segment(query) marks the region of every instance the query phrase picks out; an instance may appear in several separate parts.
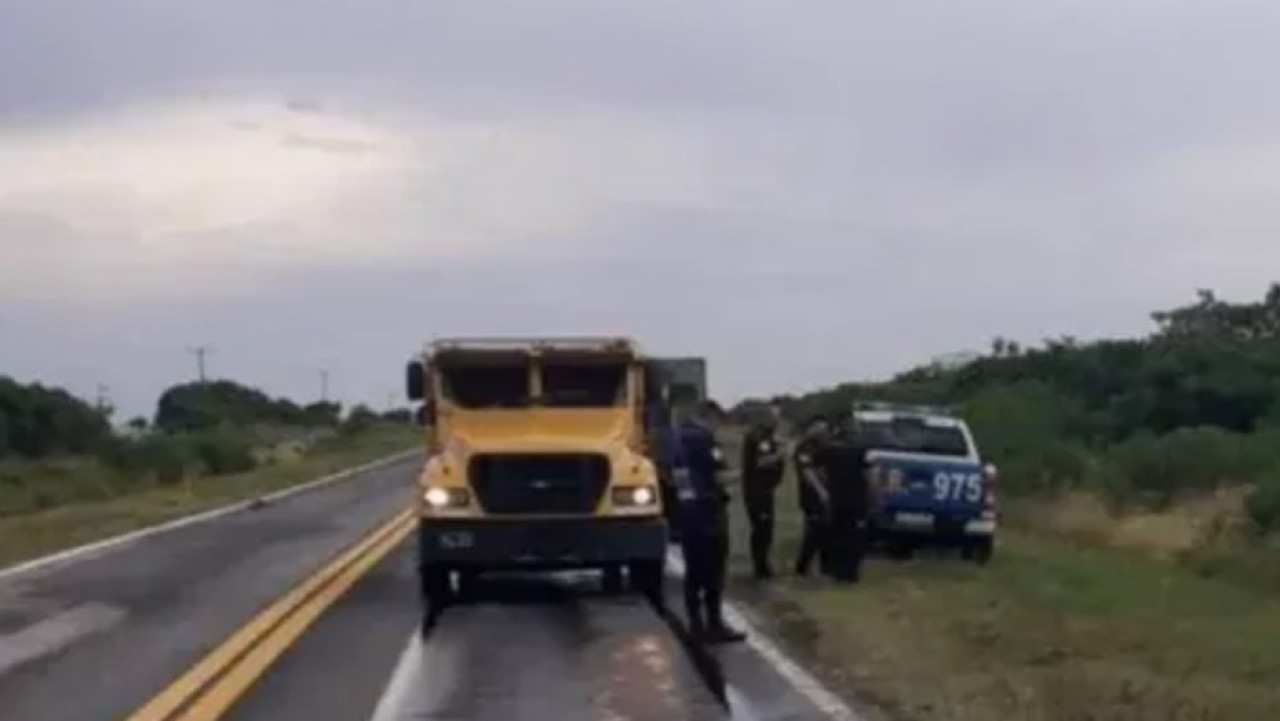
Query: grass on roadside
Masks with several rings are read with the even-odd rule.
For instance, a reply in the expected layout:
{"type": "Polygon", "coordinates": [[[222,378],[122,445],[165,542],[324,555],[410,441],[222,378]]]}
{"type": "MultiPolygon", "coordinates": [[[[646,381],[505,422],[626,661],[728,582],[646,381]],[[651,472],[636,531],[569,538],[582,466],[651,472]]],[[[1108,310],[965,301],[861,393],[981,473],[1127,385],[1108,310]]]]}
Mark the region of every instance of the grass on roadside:
{"type": "Polygon", "coordinates": [[[326,440],[304,455],[294,455],[241,474],[203,477],[172,485],[150,487],[103,501],[66,504],[40,511],[0,518],[0,567],[194,513],[228,503],[286,488],[413,447],[419,437],[417,428],[405,426],[376,427],[353,435],[326,440]]]}
{"type": "MultiPolygon", "coordinates": [[[[996,559],[984,569],[947,555],[897,563],[878,558],[868,560],[863,583],[851,588],[781,577],[766,587],[736,579],[735,592],[786,645],[838,691],[883,709],[890,718],[911,721],[1014,719],[1029,721],[1106,720],[1157,721],[1280,718],[1280,605],[1275,598],[1130,549],[1100,546],[1010,529],[1002,534],[996,559]]],[[[784,572],[793,561],[800,530],[792,478],[779,491],[775,565],[784,572]]],[[[748,575],[746,527],[740,503],[734,508],[733,576],[741,580],[748,575]]]]}

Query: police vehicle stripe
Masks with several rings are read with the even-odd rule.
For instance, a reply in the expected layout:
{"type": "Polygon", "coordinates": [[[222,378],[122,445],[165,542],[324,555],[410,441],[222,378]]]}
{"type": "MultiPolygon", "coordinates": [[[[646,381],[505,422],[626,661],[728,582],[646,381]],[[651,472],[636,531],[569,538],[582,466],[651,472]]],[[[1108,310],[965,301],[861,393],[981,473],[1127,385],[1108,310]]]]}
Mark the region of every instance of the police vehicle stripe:
{"type": "Polygon", "coordinates": [[[898,451],[876,450],[868,450],[867,455],[868,461],[883,459],[888,460],[896,460],[934,464],[958,464],[977,465],[979,461],[975,456],[944,455],[898,451]]]}

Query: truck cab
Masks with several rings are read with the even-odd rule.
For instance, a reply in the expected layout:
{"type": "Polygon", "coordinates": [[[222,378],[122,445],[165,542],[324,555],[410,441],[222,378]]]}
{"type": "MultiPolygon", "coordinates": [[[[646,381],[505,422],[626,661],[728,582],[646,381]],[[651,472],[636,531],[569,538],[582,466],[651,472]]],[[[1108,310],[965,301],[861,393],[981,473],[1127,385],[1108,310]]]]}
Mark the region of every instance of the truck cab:
{"type": "Polygon", "coordinates": [[[995,465],[983,462],[968,424],[950,409],[869,402],[854,407],[853,424],[866,449],[872,484],[878,500],[869,524],[872,540],[888,547],[892,554],[906,557],[918,546],[931,545],[958,548],[966,559],[985,564],[993,554],[997,520],[997,475],[995,465]]]}
{"type": "Polygon", "coordinates": [[[618,574],[625,569],[634,590],[659,597],[668,538],[657,472],[648,454],[646,364],[635,344],[627,338],[461,338],[437,340],[408,364],[407,388],[410,399],[420,401],[427,458],[418,476],[416,506],[419,519],[418,566],[424,599],[430,603],[451,600],[456,593],[452,580],[455,573],[461,587],[486,570],[598,569],[618,574]]]}

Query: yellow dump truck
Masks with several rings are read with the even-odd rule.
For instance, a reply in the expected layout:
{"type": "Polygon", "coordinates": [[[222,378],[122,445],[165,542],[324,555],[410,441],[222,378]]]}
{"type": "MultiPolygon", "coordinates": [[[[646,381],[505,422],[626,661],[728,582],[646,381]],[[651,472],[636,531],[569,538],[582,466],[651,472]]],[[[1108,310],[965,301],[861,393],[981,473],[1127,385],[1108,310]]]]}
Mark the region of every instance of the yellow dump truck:
{"type": "Polygon", "coordinates": [[[423,597],[430,604],[449,602],[485,570],[540,569],[601,569],[608,583],[620,583],[624,569],[633,589],[660,601],[667,535],[658,476],[652,459],[649,432],[656,402],[652,368],[629,338],[465,338],[437,340],[408,364],[407,389],[410,399],[420,402],[428,456],[418,480],[417,507],[419,515],[418,562],[423,597]]]}

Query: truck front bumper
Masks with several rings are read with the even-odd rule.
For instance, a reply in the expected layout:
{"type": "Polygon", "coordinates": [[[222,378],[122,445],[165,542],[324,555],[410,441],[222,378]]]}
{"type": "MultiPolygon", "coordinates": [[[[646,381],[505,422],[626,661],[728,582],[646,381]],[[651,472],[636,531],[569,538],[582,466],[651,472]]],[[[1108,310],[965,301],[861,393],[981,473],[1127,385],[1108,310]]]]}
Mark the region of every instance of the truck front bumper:
{"type": "Polygon", "coordinates": [[[667,547],[667,524],[660,518],[606,518],[513,520],[423,518],[419,522],[418,543],[419,563],[459,568],[510,569],[558,569],[591,568],[617,563],[660,561],[665,558],[667,547]]]}
{"type": "Polygon", "coordinates": [[[917,511],[898,511],[890,510],[879,513],[871,521],[873,532],[884,534],[906,535],[924,537],[933,537],[943,541],[953,541],[969,538],[993,536],[997,532],[998,523],[995,514],[988,512],[972,515],[950,516],[917,511]]]}

